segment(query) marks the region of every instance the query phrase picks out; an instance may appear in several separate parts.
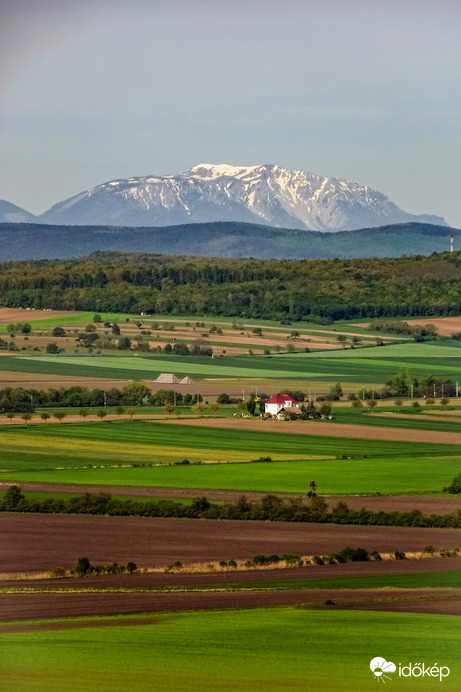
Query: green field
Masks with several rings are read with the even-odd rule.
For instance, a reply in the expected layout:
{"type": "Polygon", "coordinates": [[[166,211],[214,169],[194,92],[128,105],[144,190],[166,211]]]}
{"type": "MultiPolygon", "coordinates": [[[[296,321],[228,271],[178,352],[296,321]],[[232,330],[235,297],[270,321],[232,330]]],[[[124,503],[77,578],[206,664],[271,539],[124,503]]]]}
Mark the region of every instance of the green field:
{"type": "Polygon", "coordinates": [[[370,690],[377,680],[369,668],[370,660],[379,655],[397,664],[397,672],[390,676],[399,690],[431,692],[440,686],[448,692],[456,692],[461,686],[459,658],[461,631],[450,616],[350,611],[316,611],[292,607],[160,614],[148,625],[142,616],[135,619],[106,618],[107,626],[83,626],[86,621],[78,621],[75,629],[45,630],[3,634],[0,625],[0,638],[2,653],[2,685],[10,692],[74,692],[89,689],[105,692],[128,690],[132,692],[170,690],[201,692],[212,690],[254,692],[274,692],[311,689],[326,692],[344,690],[370,690]],[[411,663],[449,667],[451,673],[443,681],[406,679],[398,676],[398,665],[411,663]]]}
{"type": "Polygon", "coordinates": [[[133,379],[155,379],[160,372],[172,371],[178,376],[189,375],[197,379],[210,378],[245,378],[250,382],[255,379],[281,379],[319,381],[339,381],[346,383],[382,384],[402,368],[411,367],[417,376],[429,374],[461,381],[461,349],[453,341],[443,341],[439,343],[414,343],[396,344],[380,347],[327,351],[320,353],[302,353],[265,356],[230,356],[222,358],[169,356],[137,356],[133,354],[104,356],[30,356],[5,356],[0,359],[0,370],[73,376],[133,379]]]}
{"type": "Polygon", "coordinates": [[[26,426],[20,427],[5,425],[0,430],[2,453],[0,479],[5,480],[142,486],[208,488],[276,492],[305,492],[310,479],[315,477],[321,493],[341,493],[362,494],[373,493],[440,492],[461,469],[461,454],[459,445],[448,445],[372,440],[346,439],[278,432],[251,431],[234,429],[223,431],[218,428],[196,427],[146,421],[115,421],[105,422],[26,426]],[[184,460],[224,462],[175,466],[174,461],[184,460]],[[275,461],[264,463],[237,463],[252,461],[268,455],[275,461]],[[354,458],[341,459],[342,454],[354,458]]]}

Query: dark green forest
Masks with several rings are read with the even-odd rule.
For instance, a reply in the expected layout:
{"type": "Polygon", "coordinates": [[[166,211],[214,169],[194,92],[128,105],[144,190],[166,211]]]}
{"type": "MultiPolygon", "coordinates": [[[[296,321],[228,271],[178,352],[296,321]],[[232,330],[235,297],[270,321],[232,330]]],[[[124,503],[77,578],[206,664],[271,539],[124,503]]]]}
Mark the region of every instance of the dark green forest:
{"type": "Polygon", "coordinates": [[[342,260],[267,260],[103,252],[79,259],[65,260],[42,260],[0,263],[0,304],[9,307],[25,307],[106,312],[138,313],[150,311],[154,314],[237,316],[244,318],[256,318],[301,320],[312,316],[334,319],[377,318],[384,317],[461,315],[461,252],[435,254],[428,256],[342,260]]]}

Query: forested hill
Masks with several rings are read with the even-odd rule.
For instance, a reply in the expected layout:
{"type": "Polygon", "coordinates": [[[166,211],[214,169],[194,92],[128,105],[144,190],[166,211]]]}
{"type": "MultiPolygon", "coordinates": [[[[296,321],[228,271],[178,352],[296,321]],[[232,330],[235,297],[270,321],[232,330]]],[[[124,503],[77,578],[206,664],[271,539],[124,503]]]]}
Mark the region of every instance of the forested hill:
{"type": "Polygon", "coordinates": [[[147,311],[160,314],[196,315],[201,314],[275,319],[288,318],[293,320],[316,316],[338,319],[365,317],[427,315],[461,315],[461,252],[435,254],[429,257],[419,256],[393,259],[311,260],[212,259],[203,257],[107,252],[76,260],[47,260],[24,262],[5,262],[0,264],[0,305],[6,306],[136,313],[147,311]]]}
{"type": "Polygon", "coordinates": [[[291,259],[314,258],[395,257],[410,254],[424,255],[448,250],[450,232],[455,234],[455,244],[461,242],[461,231],[442,226],[419,223],[406,223],[361,230],[329,233],[277,228],[249,223],[223,222],[213,222],[154,228],[150,227],[63,226],[23,223],[0,223],[0,260],[13,260],[78,257],[98,251],[110,250],[227,257],[282,258],[291,259]]]}

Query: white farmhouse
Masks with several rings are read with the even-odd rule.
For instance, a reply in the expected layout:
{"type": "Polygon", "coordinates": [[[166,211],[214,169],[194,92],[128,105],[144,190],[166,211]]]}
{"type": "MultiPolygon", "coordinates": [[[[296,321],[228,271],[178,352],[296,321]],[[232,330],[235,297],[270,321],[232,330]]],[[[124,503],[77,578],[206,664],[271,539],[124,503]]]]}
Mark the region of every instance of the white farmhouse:
{"type": "Polygon", "coordinates": [[[298,406],[298,402],[287,394],[277,394],[268,400],[265,404],[265,413],[268,414],[269,413],[273,416],[277,416],[283,411],[291,409],[296,409],[296,413],[300,413],[298,406]]]}

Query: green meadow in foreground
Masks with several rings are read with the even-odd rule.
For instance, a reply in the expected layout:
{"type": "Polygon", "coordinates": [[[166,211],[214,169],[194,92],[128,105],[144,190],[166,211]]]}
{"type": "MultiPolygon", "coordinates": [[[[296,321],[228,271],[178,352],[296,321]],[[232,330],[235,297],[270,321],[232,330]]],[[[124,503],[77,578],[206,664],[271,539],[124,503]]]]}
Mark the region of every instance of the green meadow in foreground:
{"type": "Polygon", "coordinates": [[[258,690],[269,692],[314,689],[324,692],[343,690],[369,691],[377,681],[370,668],[370,661],[377,656],[396,663],[397,672],[390,676],[399,690],[420,690],[428,692],[441,687],[447,692],[456,692],[461,686],[459,659],[461,630],[450,616],[350,611],[315,611],[293,607],[278,608],[158,614],[153,622],[145,619],[105,618],[105,626],[86,626],[84,621],[68,621],[69,625],[77,624],[77,629],[58,629],[35,631],[3,633],[0,625],[0,644],[2,651],[2,683],[9,692],[75,692],[90,689],[106,692],[125,690],[136,692],[155,690],[202,692],[208,690],[254,692],[258,690]],[[451,673],[440,683],[438,679],[415,680],[398,677],[398,666],[424,662],[428,666],[447,666],[451,673]]]}

